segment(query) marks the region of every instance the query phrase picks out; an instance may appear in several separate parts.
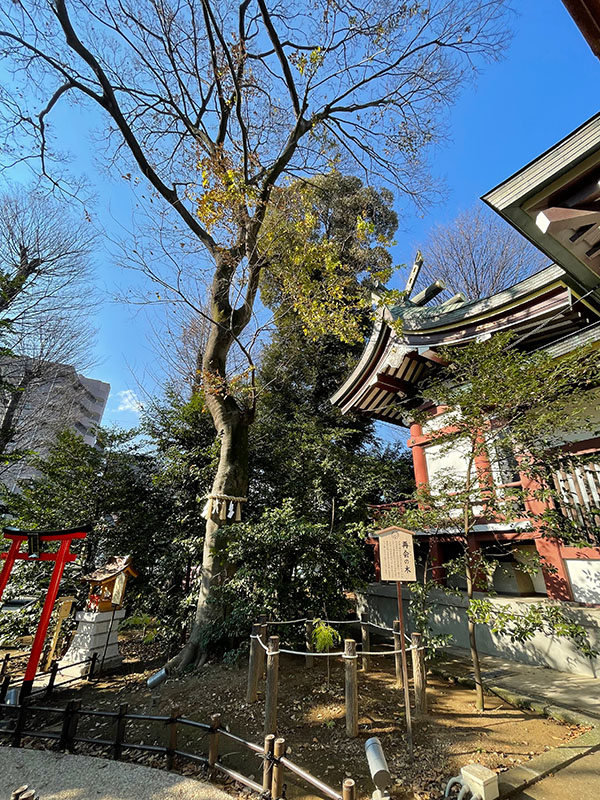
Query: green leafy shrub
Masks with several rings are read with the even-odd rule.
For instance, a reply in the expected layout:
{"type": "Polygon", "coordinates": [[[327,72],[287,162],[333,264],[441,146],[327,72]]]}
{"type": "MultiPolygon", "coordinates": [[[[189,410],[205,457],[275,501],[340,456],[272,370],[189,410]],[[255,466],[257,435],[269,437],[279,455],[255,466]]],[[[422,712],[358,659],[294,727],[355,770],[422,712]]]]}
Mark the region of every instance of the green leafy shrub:
{"type": "MultiPolygon", "coordinates": [[[[309,521],[297,512],[291,501],[285,501],[281,507],[264,512],[259,522],[236,525],[235,535],[227,545],[227,559],[238,566],[235,574],[225,580],[217,590],[215,604],[226,608],[226,616],[213,621],[207,632],[207,638],[212,650],[223,652],[238,647],[240,642],[247,639],[252,624],[262,612],[271,618],[281,620],[311,617],[318,611],[324,616],[345,616],[350,608],[347,593],[363,586],[368,567],[364,541],[365,533],[362,525],[332,526],[309,521]]],[[[293,640],[294,634],[291,627],[286,629],[286,638],[293,640]]]]}

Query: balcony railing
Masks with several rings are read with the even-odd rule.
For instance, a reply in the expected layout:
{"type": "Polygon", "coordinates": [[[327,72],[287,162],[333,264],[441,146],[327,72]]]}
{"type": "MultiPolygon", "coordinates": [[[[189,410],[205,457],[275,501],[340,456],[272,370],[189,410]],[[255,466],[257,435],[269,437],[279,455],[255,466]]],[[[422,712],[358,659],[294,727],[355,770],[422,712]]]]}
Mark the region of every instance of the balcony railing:
{"type": "Polygon", "coordinates": [[[564,466],[553,475],[554,483],[557,494],[558,504],[563,516],[574,523],[582,531],[589,542],[595,546],[600,545],[600,465],[595,462],[588,462],[577,466],[572,463],[566,462],[564,466]]]}

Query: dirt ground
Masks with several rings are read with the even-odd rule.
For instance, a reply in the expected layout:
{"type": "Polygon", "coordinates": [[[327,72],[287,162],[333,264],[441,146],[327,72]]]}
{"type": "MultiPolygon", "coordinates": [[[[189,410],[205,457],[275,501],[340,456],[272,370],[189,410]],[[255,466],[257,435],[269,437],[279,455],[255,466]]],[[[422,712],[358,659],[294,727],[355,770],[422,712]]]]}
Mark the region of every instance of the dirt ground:
{"type": "MultiPolygon", "coordinates": [[[[402,691],[396,687],[392,658],[378,659],[370,673],[359,673],[359,737],[351,741],[345,735],[343,665],[339,659],[330,659],[331,676],[328,684],[325,659],[319,658],[314,669],[306,670],[303,658],[283,656],[280,666],[279,710],[279,733],[288,743],[288,757],[336,789],[346,776],[356,779],[359,798],[370,797],[373,790],[364,754],[364,741],[371,736],[380,737],[393,778],[392,796],[401,800],[436,800],[442,796],[447,780],[468,762],[478,762],[500,772],[556,746],[581,733],[584,729],[561,724],[512,707],[493,695],[486,698],[488,710],[479,714],[474,708],[474,692],[429,675],[428,691],[429,711],[425,717],[414,719],[414,760],[410,761],[407,755],[402,691]]],[[[121,672],[56,694],[48,704],[62,707],[67,699],[80,698],[83,708],[115,710],[120,703],[128,703],[130,713],[167,714],[176,709],[180,715],[208,723],[212,713],[221,713],[222,723],[245,739],[261,744],[263,736],[263,682],[258,702],[250,706],[245,703],[246,668],[209,663],[198,673],[167,681],[153,693],[146,687],[146,679],[165,662],[158,647],[142,646],[138,636],[131,635],[120,645],[126,659],[121,672]]],[[[222,762],[260,782],[261,760],[224,738],[221,747],[222,762]]],[[[165,724],[130,721],[125,739],[149,744],[166,744],[165,724]]],[[[183,728],[176,748],[189,752],[207,753],[207,741],[205,733],[183,728]]],[[[112,739],[111,723],[96,717],[83,718],[77,735],[112,739]]],[[[288,799],[293,800],[315,797],[308,789],[286,775],[288,799]]],[[[163,767],[163,755],[144,755],[142,762],[163,767]]],[[[181,762],[177,767],[186,775],[201,774],[195,765],[181,762]]],[[[103,752],[96,746],[78,745],[77,752],[88,754],[103,752]]]]}

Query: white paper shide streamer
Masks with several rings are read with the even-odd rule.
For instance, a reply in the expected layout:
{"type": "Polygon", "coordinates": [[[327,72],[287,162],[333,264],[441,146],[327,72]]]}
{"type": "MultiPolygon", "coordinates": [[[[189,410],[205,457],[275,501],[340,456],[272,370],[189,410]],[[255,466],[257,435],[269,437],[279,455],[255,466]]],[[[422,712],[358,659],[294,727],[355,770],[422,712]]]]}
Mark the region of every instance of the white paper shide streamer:
{"type": "Polygon", "coordinates": [[[247,502],[247,498],[234,496],[223,494],[211,494],[205,495],[206,502],[201,515],[204,519],[210,519],[215,515],[222,521],[232,520],[237,522],[241,521],[241,507],[243,503],[247,502]]]}

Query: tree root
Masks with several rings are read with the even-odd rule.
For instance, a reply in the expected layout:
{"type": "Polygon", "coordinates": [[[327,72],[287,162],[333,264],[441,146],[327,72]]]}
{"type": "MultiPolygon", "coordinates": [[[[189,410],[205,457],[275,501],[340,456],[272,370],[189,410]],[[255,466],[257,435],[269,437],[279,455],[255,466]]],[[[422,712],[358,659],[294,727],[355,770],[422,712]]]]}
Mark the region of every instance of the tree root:
{"type": "Polygon", "coordinates": [[[208,659],[209,653],[200,647],[199,642],[190,639],[182,649],[165,664],[165,670],[168,676],[181,674],[187,668],[191,666],[197,669],[202,667],[208,659]]]}

